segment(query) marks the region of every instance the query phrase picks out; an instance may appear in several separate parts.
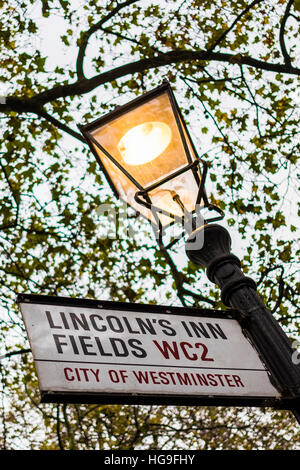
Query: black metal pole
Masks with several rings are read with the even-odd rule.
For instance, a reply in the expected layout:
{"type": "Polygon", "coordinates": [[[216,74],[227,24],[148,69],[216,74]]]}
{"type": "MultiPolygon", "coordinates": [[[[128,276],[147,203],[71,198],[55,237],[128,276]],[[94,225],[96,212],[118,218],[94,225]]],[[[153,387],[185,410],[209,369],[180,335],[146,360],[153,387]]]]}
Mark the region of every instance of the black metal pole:
{"type": "Polygon", "coordinates": [[[242,273],[240,260],[230,252],[231,240],[229,233],[225,228],[216,224],[211,224],[198,228],[190,235],[186,245],[186,252],[189,259],[195,264],[206,268],[207,278],[221,288],[221,297],[224,304],[238,311],[240,315],[239,321],[244,330],[257,349],[274,380],[277,388],[284,398],[291,399],[291,409],[300,425],[300,366],[293,363],[293,350],[289,339],[271,313],[266,307],[256,291],[256,283],[242,273]]]}

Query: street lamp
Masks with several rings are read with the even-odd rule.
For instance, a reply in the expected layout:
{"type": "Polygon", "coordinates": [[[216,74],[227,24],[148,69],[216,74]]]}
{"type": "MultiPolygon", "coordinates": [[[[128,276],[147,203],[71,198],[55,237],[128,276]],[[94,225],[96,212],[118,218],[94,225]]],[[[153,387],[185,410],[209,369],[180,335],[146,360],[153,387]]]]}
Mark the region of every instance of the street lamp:
{"type": "Polygon", "coordinates": [[[256,283],[242,273],[240,260],[230,252],[231,242],[230,235],[224,227],[214,223],[225,215],[219,208],[209,203],[205,190],[205,181],[208,165],[198,156],[168,82],[164,81],[162,85],[89,124],[79,127],[107,178],[115,194],[139,212],[151,222],[157,232],[160,243],[165,229],[174,223],[181,223],[188,236],[186,243],[186,254],[193,263],[206,268],[208,279],[221,288],[221,296],[223,303],[239,312],[239,322],[270,371],[276,386],[283,396],[291,400],[291,408],[300,424],[300,366],[293,363],[293,350],[288,338],[256,292],[256,283]],[[217,216],[204,219],[200,214],[204,208],[217,211],[217,216]]]}
{"type": "Polygon", "coordinates": [[[221,209],[209,203],[204,187],[207,170],[207,163],[198,156],[168,81],[164,81],[162,85],[89,124],[79,127],[101,167],[114,193],[150,221],[159,240],[170,226],[176,223],[184,226],[186,232],[190,233],[197,225],[202,208],[217,212],[215,216],[205,220],[210,222],[222,219],[224,215],[221,209]]]}

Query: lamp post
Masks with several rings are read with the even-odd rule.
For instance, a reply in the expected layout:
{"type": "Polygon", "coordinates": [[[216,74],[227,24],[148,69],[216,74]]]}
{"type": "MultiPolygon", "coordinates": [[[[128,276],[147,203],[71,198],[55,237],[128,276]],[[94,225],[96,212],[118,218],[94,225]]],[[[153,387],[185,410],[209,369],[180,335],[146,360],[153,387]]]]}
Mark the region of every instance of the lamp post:
{"type": "Polygon", "coordinates": [[[300,366],[292,363],[293,351],[288,338],[256,292],[255,282],[243,274],[239,259],[230,252],[231,241],[227,229],[214,223],[225,216],[219,208],[209,203],[205,190],[205,180],[207,172],[207,165],[203,159],[199,158],[169,84],[165,80],[162,85],[89,124],[79,127],[103,171],[116,196],[122,199],[151,222],[160,243],[166,230],[173,224],[181,224],[188,237],[186,243],[186,253],[189,259],[198,266],[206,267],[208,279],[220,287],[223,304],[239,311],[239,322],[249,338],[255,346],[271,373],[276,386],[283,396],[291,400],[294,414],[300,424],[300,366]],[[215,216],[203,218],[204,209],[217,212],[215,216]]]}
{"type": "Polygon", "coordinates": [[[292,360],[293,352],[290,341],[273,316],[264,304],[256,291],[256,283],[242,273],[240,260],[230,252],[231,240],[228,231],[220,225],[214,224],[203,226],[197,229],[190,235],[191,240],[200,237],[204,241],[203,246],[197,250],[186,249],[186,253],[189,259],[197,265],[205,267],[208,279],[220,287],[222,301],[226,306],[236,309],[240,314],[239,322],[249,338],[256,347],[276,382],[276,386],[283,396],[289,397],[299,403],[292,411],[300,425],[300,409],[299,405],[300,389],[300,365],[295,365],[292,360]]]}

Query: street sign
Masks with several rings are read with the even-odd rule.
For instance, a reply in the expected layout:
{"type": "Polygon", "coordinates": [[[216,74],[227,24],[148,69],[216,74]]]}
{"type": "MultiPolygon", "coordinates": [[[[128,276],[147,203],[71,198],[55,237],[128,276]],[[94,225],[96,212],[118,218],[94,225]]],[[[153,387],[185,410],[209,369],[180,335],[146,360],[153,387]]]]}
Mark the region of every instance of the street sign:
{"type": "Polygon", "coordinates": [[[228,311],[148,305],[33,295],[18,295],[18,301],[30,342],[39,382],[42,402],[174,404],[200,404],[248,406],[272,406],[283,398],[272,382],[272,378],[253,346],[244,334],[233,310],[228,311]]]}

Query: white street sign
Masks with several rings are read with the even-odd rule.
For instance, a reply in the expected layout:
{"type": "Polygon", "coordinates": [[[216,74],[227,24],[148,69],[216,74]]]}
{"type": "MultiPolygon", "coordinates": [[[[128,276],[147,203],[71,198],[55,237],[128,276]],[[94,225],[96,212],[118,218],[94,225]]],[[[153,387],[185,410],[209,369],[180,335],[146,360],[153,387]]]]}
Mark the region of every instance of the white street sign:
{"type": "Polygon", "coordinates": [[[238,322],[233,318],[225,317],[226,313],[212,311],[212,315],[203,315],[203,311],[199,310],[199,314],[195,316],[195,309],[191,309],[191,316],[185,312],[181,314],[180,308],[171,309],[173,313],[168,313],[168,306],[162,314],[161,307],[157,308],[140,305],[131,310],[131,304],[124,310],[124,304],[118,309],[118,303],[106,302],[103,308],[92,306],[82,307],[71,298],[69,307],[65,301],[60,305],[48,303],[45,296],[45,303],[19,302],[32,350],[42,395],[65,394],[69,396],[73,394],[108,396],[103,402],[113,403],[113,395],[141,396],[200,397],[280,398],[280,394],[271,383],[269,374],[254,348],[244,335],[238,322]]]}

